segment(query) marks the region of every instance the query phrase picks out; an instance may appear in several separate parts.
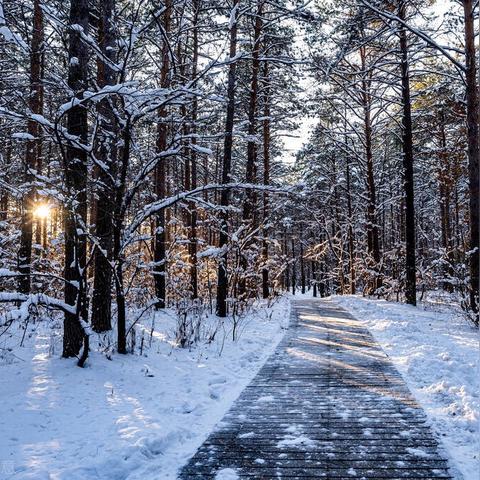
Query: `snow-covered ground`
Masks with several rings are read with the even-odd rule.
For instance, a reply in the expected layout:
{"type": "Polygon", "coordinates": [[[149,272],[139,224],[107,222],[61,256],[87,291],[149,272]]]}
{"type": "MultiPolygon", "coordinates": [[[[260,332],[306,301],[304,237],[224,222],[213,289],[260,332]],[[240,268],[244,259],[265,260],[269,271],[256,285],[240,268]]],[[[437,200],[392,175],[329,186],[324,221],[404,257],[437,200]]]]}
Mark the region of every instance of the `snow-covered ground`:
{"type": "MultiPolygon", "coordinates": [[[[17,345],[0,367],[0,479],[69,480],[130,480],[151,478],[162,479],[174,478],[176,470],[192,455],[277,345],[289,320],[289,301],[285,297],[270,309],[260,308],[242,321],[240,339],[236,342],[231,341],[231,328],[220,329],[212,343],[202,342],[191,350],[172,347],[175,319],[166,315],[158,316],[151,347],[145,347],[145,355],[116,355],[110,360],[103,354],[93,351],[86,369],[77,368],[74,361],[59,358],[60,344],[51,333],[59,331],[40,323],[35,326],[37,334],[26,336],[23,348],[17,345]]],[[[20,330],[8,341],[19,344],[20,330]]],[[[5,348],[7,340],[0,340],[0,347],[5,348]]],[[[150,331],[150,323],[145,321],[146,331],[150,331]]]]}
{"type": "Polygon", "coordinates": [[[429,304],[428,308],[419,308],[381,300],[373,300],[355,296],[332,297],[340,305],[344,307],[367,326],[401,373],[415,397],[424,408],[436,433],[441,440],[453,464],[463,475],[465,480],[478,480],[480,476],[480,391],[479,332],[469,325],[459,312],[454,309],[436,308],[429,304]]]}
{"type": "MultiPolygon", "coordinates": [[[[176,471],[195,451],[276,346],[288,324],[290,313],[289,298],[283,298],[271,309],[260,308],[242,321],[240,341],[232,342],[230,327],[221,328],[212,343],[202,342],[192,350],[174,347],[175,318],[164,314],[157,316],[151,347],[147,336],[144,355],[113,356],[110,361],[105,353],[93,352],[86,369],[77,368],[74,361],[59,359],[58,329],[45,322],[34,325],[35,334],[25,336],[23,348],[19,346],[23,331],[12,332],[14,337],[0,339],[0,480],[135,480],[175,478],[176,471]],[[9,342],[16,346],[7,356],[1,354],[9,342]]],[[[478,480],[480,471],[479,454],[479,334],[451,307],[436,312],[430,303],[427,309],[353,296],[332,297],[367,326],[403,375],[415,397],[425,409],[452,462],[467,480],[478,480]]],[[[235,472],[225,468],[221,478],[236,478],[235,472]]],[[[147,318],[143,323],[149,335],[151,320],[147,318]]],[[[217,322],[212,316],[206,323],[212,328],[217,322]]]]}

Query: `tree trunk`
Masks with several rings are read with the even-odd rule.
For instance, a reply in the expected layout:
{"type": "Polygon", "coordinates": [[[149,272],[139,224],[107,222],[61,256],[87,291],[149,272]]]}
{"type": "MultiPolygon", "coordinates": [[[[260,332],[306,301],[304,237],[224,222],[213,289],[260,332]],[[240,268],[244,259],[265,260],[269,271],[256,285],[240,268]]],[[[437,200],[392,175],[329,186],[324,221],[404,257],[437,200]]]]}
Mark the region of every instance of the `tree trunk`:
{"type": "MultiPolygon", "coordinates": [[[[197,211],[195,202],[189,202],[189,244],[190,270],[190,277],[191,293],[192,299],[198,298],[197,243],[197,211]]],[[[197,154],[195,147],[197,140],[197,124],[198,101],[195,96],[192,103],[191,120],[191,142],[194,148],[190,152],[190,161],[191,189],[197,188],[197,154]]],[[[193,52],[191,77],[194,82],[197,75],[198,59],[198,51],[199,47],[198,40],[198,26],[199,4],[198,0],[193,0],[192,4],[194,11],[192,47],[193,52]]]]}
{"type": "Polygon", "coordinates": [[[284,240],[283,244],[285,265],[283,279],[284,277],[284,287],[287,292],[289,291],[290,287],[290,274],[288,258],[289,257],[288,253],[288,246],[287,233],[285,228],[284,231],[284,240]]]}
{"type": "MultiPolygon", "coordinates": [[[[34,217],[35,197],[36,193],[32,183],[34,179],[32,172],[37,170],[41,162],[40,158],[42,146],[40,136],[41,131],[38,122],[28,119],[27,131],[33,137],[27,140],[25,162],[25,180],[28,190],[22,200],[22,214],[20,244],[18,256],[18,270],[21,275],[19,281],[19,289],[22,293],[29,294],[31,286],[32,236],[34,217]]],[[[42,56],[44,37],[44,29],[43,12],[39,0],[34,0],[33,23],[30,59],[30,93],[28,101],[30,112],[37,115],[43,115],[43,102],[44,90],[42,80],[42,56]]]]}
{"type": "Polygon", "coordinates": [[[349,263],[350,285],[350,294],[356,294],[355,264],[354,236],[353,227],[353,214],[351,196],[351,189],[350,166],[350,162],[347,156],[346,171],[346,177],[347,199],[348,221],[349,221],[348,228],[348,241],[349,263]]]}
{"type": "MultiPolygon", "coordinates": [[[[79,318],[87,319],[87,302],[86,289],[84,285],[85,275],[87,239],[84,227],[87,222],[87,198],[86,194],[87,180],[87,151],[69,141],[66,150],[65,181],[68,194],[64,231],[65,235],[65,303],[76,306],[77,310],[76,314],[65,313],[63,357],[77,356],[81,347],[84,334],[79,318]]],[[[70,13],[68,85],[78,100],[82,100],[88,79],[88,46],[81,38],[80,29],[88,36],[89,24],[89,0],[78,0],[71,3],[70,13]]],[[[87,109],[82,104],[71,106],[67,113],[67,128],[68,134],[79,139],[83,144],[87,144],[88,138],[87,109]]]]}
{"type": "MultiPolygon", "coordinates": [[[[156,216],[155,242],[154,251],[154,267],[153,271],[156,297],[156,309],[164,308],[166,303],[166,212],[162,209],[156,216]]],[[[169,33],[171,28],[172,0],[166,0],[165,5],[165,10],[163,14],[163,26],[162,65],[160,75],[160,88],[168,88],[170,83],[169,75],[170,63],[169,33]]],[[[167,149],[167,142],[168,130],[166,119],[168,112],[165,106],[161,106],[158,111],[157,142],[156,147],[159,154],[163,152],[167,149]]],[[[167,166],[167,158],[164,157],[159,160],[155,170],[155,192],[157,200],[164,198],[166,194],[167,166]]]]}
{"type": "MultiPolygon", "coordinates": [[[[268,185],[270,182],[270,91],[269,68],[268,62],[265,60],[263,75],[265,84],[264,85],[263,138],[263,181],[264,185],[268,185]]],[[[269,298],[269,270],[267,265],[269,256],[267,239],[264,238],[262,247],[263,253],[263,258],[264,266],[262,270],[262,295],[264,299],[269,298]]],[[[263,192],[263,213],[264,237],[268,234],[265,225],[268,220],[269,210],[269,201],[268,192],[263,192]]]]}
{"type": "MultiPolygon", "coordinates": [[[[378,230],[376,208],[376,189],[374,175],[374,171],[372,147],[371,105],[370,90],[370,79],[365,77],[369,73],[363,73],[362,90],[364,117],[365,146],[367,170],[367,187],[369,200],[367,207],[367,247],[369,255],[372,257],[374,265],[375,276],[372,290],[375,291],[381,286],[382,282],[378,271],[380,260],[379,231],[378,230]]],[[[361,48],[360,52],[362,64],[362,71],[365,72],[366,68],[366,53],[365,48],[361,48]]]]}
{"type": "MultiPolygon", "coordinates": [[[[257,125],[256,117],[257,113],[258,93],[259,81],[258,83],[260,61],[259,60],[262,25],[262,12],[264,0],[258,0],[254,28],[252,52],[252,68],[248,114],[248,137],[247,150],[246,173],[246,182],[250,184],[256,183],[257,179],[257,147],[256,143],[257,125]]],[[[246,189],[243,207],[243,220],[248,227],[254,230],[257,225],[256,203],[257,197],[256,192],[251,189],[246,189]]],[[[241,265],[244,275],[245,275],[248,268],[248,259],[244,253],[241,258],[241,265]]],[[[239,283],[239,288],[240,294],[244,294],[247,289],[246,281],[244,277],[239,283]]],[[[248,251],[249,244],[244,244],[244,249],[248,251]]]]}
{"type": "MultiPolygon", "coordinates": [[[[259,0],[255,19],[253,44],[252,53],[252,73],[250,89],[248,116],[248,142],[247,147],[246,180],[247,183],[256,183],[256,161],[257,153],[255,137],[257,132],[257,125],[256,118],[257,110],[258,88],[259,83],[258,81],[260,61],[259,61],[262,27],[262,15],[264,0],[259,0]]],[[[251,189],[247,189],[243,210],[243,220],[254,224],[255,226],[254,217],[255,203],[256,197],[255,192],[251,189]]]]}
{"type": "Polygon", "coordinates": [[[301,284],[301,293],[304,294],[306,293],[306,277],[305,273],[304,252],[304,248],[303,243],[304,242],[300,241],[300,264],[301,284]]]}
{"type": "MultiPolygon", "coordinates": [[[[453,272],[452,266],[454,262],[453,254],[451,228],[450,213],[451,188],[452,184],[451,171],[447,147],[444,110],[442,108],[439,113],[440,119],[440,130],[441,152],[439,156],[438,177],[439,185],[440,207],[441,228],[442,246],[445,251],[445,260],[449,264],[442,268],[443,277],[452,276],[453,272]]],[[[451,281],[445,279],[443,282],[443,288],[449,292],[453,292],[453,285],[451,281]]]]}
{"type": "Polygon", "coordinates": [[[292,294],[295,295],[296,291],[296,260],[295,245],[295,241],[293,237],[291,240],[291,244],[292,264],[292,273],[291,278],[292,290],[292,294]]]}
{"type": "Polygon", "coordinates": [[[316,298],[317,296],[317,286],[316,267],[316,261],[314,260],[312,260],[311,265],[312,282],[313,290],[313,297],[316,298]]]}
{"type": "Polygon", "coordinates": [[[479,309],[478,305],[479,291],[479,197],[479,158],[480,154],[479,145],[479,111],[478,90],[476,74],[476,61],[474,19],[474,0],[463,0],[465,28],[465,44],[466,78],[467,87],[466,91],[467,109],[468,160],[469,182],[469,202],[470,224],[469,252],[470,268],[470,307],[476,315],[476,324],[479,320],[478,315],[479,309]]]}
{"type": "MultiPolygon", "coordinates": [[[[97,332],[103,332],[111,329],[112,248],[113,234],[113,206],[114,186],[111,179],[115,178],[114,171],[117,159],[117,138],[118,130],[116,123],[113,98],[106,97],[98,103],[99,127],[99,135],[95,151],[96,157],[102,165],[98,170],[97,182],[98,186],[95,213],[95,221],[96,235],[99,245],[95,248],[94,259],[94,285],[92,303],[92,329],[97,332]]],[[[116,35],[114,22],[115,14],[115,0],[103,0],[100,4],[100,15],[98,32],[100,49],[105,57],[114,64],[116,60],[116,35]]],[[[98,70],[97,81],[99,88],[116,84],[116,75],[109,63],[99,58],[97,66],[98,70]]]]}
{"type": "Polygon", "coordinates": [[[121,242],[125,212],[123,209],[123,202],[126,185],[127,173],[130,157],[131,132],[130,131],[130,120],[127,120],[122,132],[123,142],[120,158],[121,158],[120,171],[115,196],[113,232],[113,258],[115,265],[115,285],[117,308],[117,350],[119,354],[127,354],[126,343],[126,305],[123,275],[123,267],[124,261],[121,242]]]}
{"type": "MultiPolygon", "coordinates": [[[[228,100],[226,117],[224,147],[222,170],[222,184],[230,183],[233,139],[233,132],[235,104],[236,63],[235,59],[237,48],[237,21],[239,0],[233,0],[233,7],[231,13],[230,35],[229,46],[229,56],[232,61],[229,66],[228,77],[227,98],[228,100]]],[[[220,317],[226,317],[227,313],[228,278],[227,273],[227,253],[225,252],[218,266],[216,305],[216,314],[220,317]]],[[[228,213],[224,210],[221,215],[221,225],[219,237],[219,248],[225,248],[228,241],[228,213]]],[[[222,189],[220,199],[220,205],[223,207],[228,207],[230,199],[228,189],[222,189]]]]}
{"type": "MultiPolygon", "coordinates": [[[[408,47],[406,29],[401,24],[399,30],[401,61],[401,73],[403,116],[402,120],[403,132],[402,138],[403,150],[404,182],[405,206],[405,234],[406,250],[405,269],[405,290],[406,302],[412,305],[416,305],[416,261],[415,228],[414,182],[413,163],[413,143],[411,110],[410,85],[408,55],[408,47]]],[[[405,20],[406,10],[406,5],[403,0],[399,8],[399,18],[405,20]]]]}

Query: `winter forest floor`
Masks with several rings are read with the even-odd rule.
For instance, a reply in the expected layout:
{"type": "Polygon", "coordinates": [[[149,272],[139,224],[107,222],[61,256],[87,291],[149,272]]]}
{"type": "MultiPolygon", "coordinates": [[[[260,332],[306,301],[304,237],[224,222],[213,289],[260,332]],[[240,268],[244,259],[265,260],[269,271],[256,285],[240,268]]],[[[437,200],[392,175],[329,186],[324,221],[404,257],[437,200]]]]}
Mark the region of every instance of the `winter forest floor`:
{"type": "MultiPolygon", "coordinates": [[[[260,368],[281,339],[288,324],[290,313],[290,298],[283,298],[271,308],[259,307],[242,320],[241,336],[237,342],[232,341],[230,328],[226,324],[210,343],[203,342],[191,349],[175,348],[173,333],[176,321],[171,314],[157,315],[152,344],[144,347],[144,355],[108,356],[98,351],[91,356],[88,367],[80,370],[72,361],[59,359],[58,324],[45,322],[33,325],[21,348],[18,343],[24,332],[15,332],[9,341],[17,345],[0,366],[0,433],[0,479],[71,480],[122,480],[175,478],[176,472],[198,448],[260,368]]],[[[478,475],[478,428],[479,416],[478,333],[457,313],[450,309],[440,312],[430,305],[427,309],[409,307],[395,303],[349,296],[333,298],[357,317],[371,332],[402,375],[414,396],[427,413],[429,421],[455,467],[462,472],[465,480],[475,480],[478,475]]],[[[146,332],[151,330],[151,318],[144,320],[146,332]]],[[[0,347],[6,348],[7,339],[2,337],[0,347]]]]}

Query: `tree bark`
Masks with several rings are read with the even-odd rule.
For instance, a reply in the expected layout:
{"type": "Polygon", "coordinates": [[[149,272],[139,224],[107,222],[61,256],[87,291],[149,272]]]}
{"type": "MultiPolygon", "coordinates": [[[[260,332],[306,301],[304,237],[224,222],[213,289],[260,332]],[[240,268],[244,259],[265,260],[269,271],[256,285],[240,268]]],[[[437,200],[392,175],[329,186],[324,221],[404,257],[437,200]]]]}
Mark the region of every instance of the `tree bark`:
{"type": "Polygon", "coordinates": [[[351,196],[351,188],[350,165],[350,161],[347,156],[346,171],[346,177],[347,199],[348,221],[348,241],[349,263],[350,289],[350,294],[355,294],[356,292],[355,263],[354,235],[353,228],[353,214],[351,196]]]}
{"type": "Polygon", "coordinates": [[[479,158],[480,154],[479,145],[479,109],[477,76],[474,22],[474,0],[463,0],[465,28],[465,44],[466,78],[467,87],[466,91],[467,109],[468,160],[469,184],[469,203],[470,225],[469,251],[470,274],[470,308],[476,315],[476,323],[480,322],[478,316],[479,310],[478,304],[479,292],[479,194],[479,158]]]}
{"type": "MultiPolygon", "coordinates": [[[[250,184],[256,183],[257,179],[257,146],[256,142],[257,126],[256,116],[257,112],[259,81],[258,82],[260,62],[259,60],[262,28],[262,13],[264,0],[258,0],[254,26],[254,30],[252,52],[252,68],[250,90],[248,114],[248,136],[247,151],[246,174],[246,182],[250,184]]],[[[246,189],[243,207],[243,220],[246,225],[253,230],[258,226],[256,209],[257,196],[255,191],[251,189],[246,189]]],[[[244,253],[241,258],[241,266],[245,276],[248,267],[248,259],[244,253]]],[[[239,288],[240,294],[246,293],[247,287],[245,277],[239,283],[239,288]]],[[[248,250],[248,243],[243,247],[248,250]]]]}
{"type": "MultiPolygon", "coordinates": [[[[97,332],[103,332],[111,329],[111,303],[112,271],[111,262],[112,258],[113,238],[114,186],[111,179],[116,177],[114,171],[117,159],[117,129],[114,108],[114,98],[106,97],[98,103],[99,129],[99,135],[95,151],[96,157],[102,165],[98,170],[97,180],[98,186],[95,213],[95,222],[96,234],[99,244],[95,249],[94,258],[94,285],[92,303],[92,329],[97,332]]],[[[99,33],[99,44],[102,54],[112,63],[116,63],[116,35],[114,22],[115,12],[115,0],[102,0],[100,4],[99,33]]],[[[108,62],[98,58],[98,64],[97,81],[99,88],[116,84],[116,74],[108,62]]]]}
{"type": "MultiPolygon", "coordinates": [[[[77,309],[77,314],[65,313],[64,332],[63,357],[69,357],[78,355],[82,344],[84,333],[79,319],[87,320],[87,302],[86,289],[84,285],[85,275],[87,240],[86,233],[84,229],[87,222],[87,154],[86,150],[69,141],[66,150],[65,180],[68,196],[68,203],[65,213],[65,302],[70,305],[75,305],[77,309]]],[[[71,3],[70,14],[68,87],[74,92],[76,99],[81,100],[87,87],[88,75],[88,46],[81,38],[80,28],[86,36],[89,29],[89,0],[78,0],[71,3]]],[[[83,144],[87,144],[88,136],[87,110],[83,104],[71,106],[67,113],[67,130],[70,135],[79,139],[83,144]]]]}
{"type": "Polygon", "coordinates": [[[115,286],[117,309],[117,350],[119,354],[127,354],[126,343],[126,304],[123,274],[124,259],[121,242],[125,213],[123,209],[123,201],[126,188],[126,183],[128,167],[130,160],[131,130],[130,119],[128,119],[122,130],[122,135],[123,139],[121,151],[119,157],[121,160],[117,187],[115,193],[114,218],[113,227],[113,258],[115,265],[115,286]]]}
{"type": "MultiPolygon", "coordinates": [[[[407,304],[416,305],[416,260],[415,227],[414,184],[414,176],[413,167],[414,163],[413,152],[412,120],[411,113],[410,82],[408,56],[408,43],[406,29],[400,24],[399,32],[401,59],[401,74],[403,111],[402,124],[403,128],[402,135],[404,178],[405,212],[405,243],[406,247],[405,268],[405,295],[407,304]]],[[[405,21],[406,11],[406,3],[402,1],[399,8],[399,18],[405,21]]]]}
{"type": "Polygon", "coordinates": [[[305,272],[304,253],[304,248],[303,243],[304,242],[300,241],[300,271],[301,289],[301,293],[304,294],[306,293],[306,276],[305,272]]]}
{"type": "MultiPolygon", "coordinates": [[[[237,48],[237,24],[239,0],[233,0],[233,8],[231,14],[230,36],[229,43],[229,56],[231,60],[228,73],[227,101],[227,108],[225,128],[224,147],[222,169],[222,184],[230,183],[233,139],[233,131],[235,103],[236,63],[235,59],[237,48]]],[[[216,314],[220,317],[226,317],[227,313],[228,280],[227,271],[227,253],[225,252],[219,264],[218,269],[216,303],[216,314]]],[[[225,209],[221,215],[221,225],[219,237],[219,248],[225,248],[228,241],[228,215],[225,209]]],[[[222,189],[220,197],[220,205],[228,208],[230,197],[228,189],[222,189]]]]}
{"type": "MultiPolygon", "coordinates": [[[[197,265],[198,261],[197,256],[197,211],[195,202],[189,202],[189,219],[189,243],[188,245],[190,261],[190,282],[192,299],[198,298],[198,270],[197,265]]],[[[191,189],[197,188],[197,154],[195,147],[197,140],[197,127],[198,101],[196,97],[192,101],[191,120],[191,142],[194,148],[190,152],[190,161],[191,189]]],[[[192,48],[193,52],[191,77],[194,82],[197,75],[198,61],[198,51],[199,47],[198,38],[198,26],[199,4],[199,0],[193,0],[193,19],[192,48]]]]}
{"type": "MultiPolygon", "coordinates": [[[[164,308],[166,304],[166,213],[163,209],[156,215],[156,222],[154,252],[154,261],[155,265],[153,270],[156,298],[156,309],[164,308]]],[[[169,75],[170,63],[170,50],[168,42],[168,37],[171,27],[171,18],[173,5],[172,0],[166,0],[162,27],[164,36],[162,50],[162,65],[160,75],[160,88],[168,88],[170,83],[169,75]]],[[[157,140],[156,146],[158,154],[164,152],[167,148],[168,133],[167,118],[168,112],[165,106],[161,106],[158,111],[157,140]]],[[[157,200],[164,198],[166,194],[167,166],[167,158],[163,157],[159,161],[155,169],[155,192],[157,200]]]]}
{"type": "MultiPolygon", "coordinates": [[[[376,291],[382,284],[378,270],[380,262],[380,255],[379,234],[377,222],[376,203],[376,189],[374,173],[372,146],[371,104],[370,89],[370,79],[365,77],[369,73],[363,73],[362,88],[362,96],[364,116],[365,147],[367,170],[367,187],[369,199],[367,207],[367,247],[369,255],[373,258],[373,268],[375,271],[375,277],[373,283],[373,291],[376,291]]],[[[363,46],[360,51],[362,66],[362,71],[366,72],[366,52],[363,46]]]]}
{"type": "Polygon", "coordinates": [[[295,245],[295,241],[293,237],[291,239],[291,245],[292,265],[291,283],[292,287],[292,294],[295,295],[296,291],[296,260],[295,245]]]}
{"type": "MultiPolygon", "coordinates": [[[[246,180],[247,183],[256,183],[256,167],[257,151],[255,138],[257,131],[257,124],[256,120],[258,97],[258,91],[259,81],[258,83],[260,61],[259,61],[261,38],[262,28],[263,22],[262,17],[264,0],[259,0],[257,6],[257,10],[255,18],[253,46],[252,51],[252,70],[248,114],[248,140],[247,147],[246,180]]],[[[247,189],[245,199],[243,210],[243,220],[250,223],[255,226],[255,211],[256,193],[251,189],[247,189]]]]}
{"type": "MultiPolygon", "coordinates": [[[[270,90],[269,67],[268,62],[265,60],[263,73],[264,81],[264,90],[263,133],[263,181],[264,185],[269,185],[270,181],[270,90]]],[[[269,256],[268,245],[266,238],[264,238],[262,248],[264,266],[262,270],[262,295],[264,299],[268,298],[270,293],[269,278],[269,270],[267,265],[269,256]]],[[[268,234],[265,225],[268,220],[269,212],[269,201],[268,192],[263,192],[263,211],[264,237],[268,234]]]]}

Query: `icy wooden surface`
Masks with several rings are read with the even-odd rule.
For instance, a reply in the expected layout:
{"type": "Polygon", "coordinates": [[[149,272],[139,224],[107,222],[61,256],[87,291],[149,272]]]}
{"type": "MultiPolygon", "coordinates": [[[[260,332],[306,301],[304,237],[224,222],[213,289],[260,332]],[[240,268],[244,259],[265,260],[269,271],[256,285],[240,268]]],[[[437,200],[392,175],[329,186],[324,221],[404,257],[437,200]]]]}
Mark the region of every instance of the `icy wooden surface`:
{"type": "Polygon", "coordinates": [[[180,479],[250,478],[260,479],[297,478],[358,479],[450,478],[446,462],[438,452],[438,445],[425,421],[425,414],[412,397],[401,377],[368,331],[345,311],[327,301],[301,300],[294,304],[290,329],[274,353],[241,395],[221,422],[179,474],[180,479]]]}

